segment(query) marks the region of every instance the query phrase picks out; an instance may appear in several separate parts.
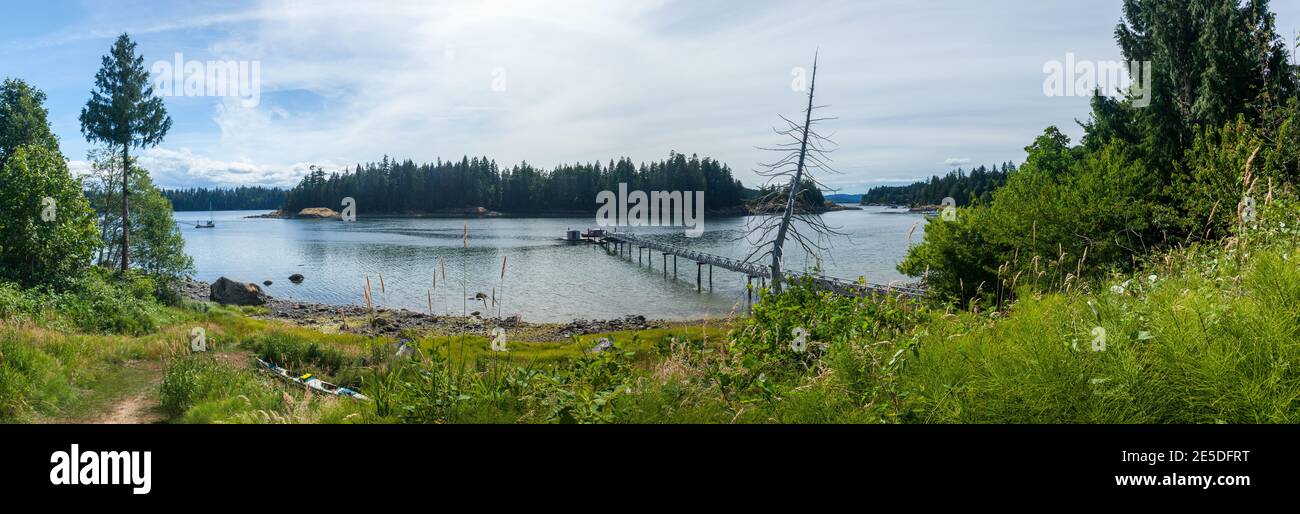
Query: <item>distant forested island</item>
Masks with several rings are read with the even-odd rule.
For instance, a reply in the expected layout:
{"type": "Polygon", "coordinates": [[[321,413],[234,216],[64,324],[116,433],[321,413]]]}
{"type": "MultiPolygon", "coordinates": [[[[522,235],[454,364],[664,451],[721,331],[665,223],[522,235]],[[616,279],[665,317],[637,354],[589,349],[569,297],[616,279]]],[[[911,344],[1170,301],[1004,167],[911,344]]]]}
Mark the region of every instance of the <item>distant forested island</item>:
{"type": "Polygon", "coordinates": [[[713,211],[740,209],[754,193],[733,177],[730,167],[716,160],[672,152],[667,159],[637,165],[626,157],[603,164],[599,161],[560,165],[548,170],[535,167],[526,162],[506,168],[485,157],[464,157],[460,160],[418,164],[410,160],[397,161],[385,156],[380,162],[357,165],[352,171],[332,172],[316,167],[286,194],[280,210],[285,213],[296,213],[305,208],[322,207],[339,208],[343,197],[353,197],[362,212],[374,214],[429,214],[482,208],[492,211],[516,213],[585,212],[596,210],[595,198],[601,190],[618,191],[620,183],[626,183],[628,190],[659,191],[705,191],[705,209],[713,211]]]}
{"type": "Polygon", "coordinates": [[[284,203],[286,190],[282,188],[273,188],[258,186],[244,186],[232,188],[207,188],[165,189],[161,192],[171,203],[174,211],[238,210],[271,210],[280,208],[284,203]]]}
{"type": "Polygon", "coordinates": [[[837,193],[837,194],[824,195],[826,201],[843,204],[847,203],[854,204],[859,203],[863,195],[859,194],[851,194],[837,193]]]}
{"type": "Polygon", "coordinates": [[[968,173],[962,169],[950,172],[942,177],[936,175],[925,181],[920,181],[904,186],[880,186],[871,189],[861,197],[860,204],[865,205],[887,205],[928,206],[940,204],[945,197],[952,197],[960,207],[977,203],[987,203],[994,191],[1006,183],[1008,175],[1016,169],[1014,164],[1008,162],[1000,165],[982,166],[973,169],[968,173]]]}

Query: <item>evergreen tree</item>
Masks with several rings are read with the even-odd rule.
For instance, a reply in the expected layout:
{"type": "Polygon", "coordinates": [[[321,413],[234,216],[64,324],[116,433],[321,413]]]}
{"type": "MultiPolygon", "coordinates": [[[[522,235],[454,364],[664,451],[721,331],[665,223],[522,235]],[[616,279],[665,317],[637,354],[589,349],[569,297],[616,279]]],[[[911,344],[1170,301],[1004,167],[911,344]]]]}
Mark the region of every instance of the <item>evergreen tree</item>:
{"type": "Polygon", "coordinates": [[[172,120],[167,115],[162,99],[154,96],[148,73],[143,66],[143,57],[135,54],[136,45],[125,32],[116,40],[109,54],[103,57],[101,68],[96,75],[95,88],[80,115],[81,131],[88,141],[103,143],[120,150],[124,181],[122,188],[121,217],[124,221],[121,239],[121,269],[126,272],[130,259],[129,243],[130,231],[128,168],[131,162],[128,149],[153,147],[160,143],[170,128],[172,120]]]}

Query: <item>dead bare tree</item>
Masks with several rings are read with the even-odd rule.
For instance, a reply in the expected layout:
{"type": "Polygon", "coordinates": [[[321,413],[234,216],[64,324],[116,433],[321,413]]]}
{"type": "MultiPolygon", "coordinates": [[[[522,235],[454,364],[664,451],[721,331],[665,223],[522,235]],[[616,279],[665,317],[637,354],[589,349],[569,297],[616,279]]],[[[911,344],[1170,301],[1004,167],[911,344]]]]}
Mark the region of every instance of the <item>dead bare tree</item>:
{"type": "Polygon", "coordinates": [[[817,63],[815,55],[808,91],[808,98],[803,124],[781,116],[786,128],[773,130],[776,134],[788,140],[771,147],[759,147],[760,150],[780,153],[780,158],[770,163],[761,163],[755,173],[766,178],[763,195],[756,201],[757,214],[748,221],[746,238],[754,245],[754,249],[746,258],[746,262],[760,262],[770,257],[772,291],[780,294],[782,287],[782,262],[786,238],[794,240],[806,254],[819,258],[822,253],[829,251],[830,237],[845,235],[834,228],[826,224],[812,206],[800,210],[799,200],[809,188],[829,189],[820,182],[818,175],[824,173],[838,173],[830,164],[829,154],[835,150],[835,142],[815,131],[814,124],[836,118],[814,118],[814,111],[827,107],[814,105],[817,63]],[[778,215],[768,215],[778,204],[782,207],[778,215]]]}

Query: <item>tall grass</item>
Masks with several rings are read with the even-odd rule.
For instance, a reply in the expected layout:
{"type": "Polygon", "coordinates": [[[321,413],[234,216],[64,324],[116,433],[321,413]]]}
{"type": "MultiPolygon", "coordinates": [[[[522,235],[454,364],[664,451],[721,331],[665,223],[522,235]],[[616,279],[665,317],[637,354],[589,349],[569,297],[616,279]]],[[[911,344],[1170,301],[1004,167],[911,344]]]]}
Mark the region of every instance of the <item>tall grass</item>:
{"type": "Polygon", "coordinates": [[[1268,207],[1246,237],[1187,247],[1150,258],[1140,272],[1079,280],[1084,258],[1045,265],[1044,277],[1058,286],[1051,292],[1036,292],[1030,280],[1004,280],[1007,302],[993,311],[965,310],[885,298],[845,298],[793,283],[782,296],[763,296],[750,317],[718,323],[577,337],[565,342],[511,341],[509,352],[492,352],[487,337],[467,334],[416,337],[414,357],[396,357],[390,339],[320,332],[247,316],[257,310],[191,305],[165,307],[138,295],[130,284],[107,282],[99,286],[125,298],[116,304],[94,289],[83,297],[0,287],[0,422],[42,420],[64,411],[115,367],[135,359],[165,362],[159,397],[173,422],[298,423],[347,422],[471,423],[1288,423],[1300,422],[1300,373],[1293,364],[1300,358],[1300,239],[1295,208],[1268,207]],[[245,353],[362,390],[373,403],[313,394],[261,375],[228,355],[188,355],[186,333],[202,323],[221,354],[245,353]],[[806,349],[789,345],[797,327],[808,332],[806,349]],[[614,349],[598,353],[591,350],[602,336],[614,340],[614,349]],[[1092,342],[1099,327],[1106,334],[1105,351],[1095,351],[1092,342]],[[64,309],[57,302],[83,303],[84,309],[64,309]],[[129,305],[136,300],[150,304],[138,311],[129,305]]]}

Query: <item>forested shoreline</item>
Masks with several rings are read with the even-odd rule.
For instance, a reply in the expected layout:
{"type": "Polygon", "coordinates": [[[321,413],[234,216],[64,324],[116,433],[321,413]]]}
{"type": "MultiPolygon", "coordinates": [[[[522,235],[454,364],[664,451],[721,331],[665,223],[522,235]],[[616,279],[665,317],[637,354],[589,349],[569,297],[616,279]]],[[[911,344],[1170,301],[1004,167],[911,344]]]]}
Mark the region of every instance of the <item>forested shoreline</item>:
{"type": "Polygon", "coordinates": [[[1000,165],[974,167],[969,173],[962,169],[952,171],[943,176],[933,175],[929,179],[902,186],[880,186],[872,188],[862,195],[860,201],[861,205],[897,205],[914,206],[939,205],[945,197],[952,197],[960,207],[989,201],[993,192],[1007,182],[1007,178],[1016,168],[1014,164],[1007,162],[1000,165]]]}
{"type": "Polygon", "coordinates": [[[162,193],[171,203],[174,211],[241,210],[271,210],[280,208],[283,204],[287,190],[282,188],[258,186],[241,186],[232,188],[203,188],[163,189],[162,193]]]}
{"type": "Polygon", "coordinates": [[[672,152],[667,159],[637,165],[629,158],[599,162],[560,165],[548,171],[525,163],[506,168],[485,157],[464,157],[460,160],[418,164],[411,160],[396,161],[385,156],[380,162],[357,165],[352,171],[332,172],[316,167],[295,187],[287,192],[281,211],[289,213],[312,207],[339,207],[343,197],[354,197],[361,212],[371,214],[433,214],[481,207],[493,211],[520,213],[594,212],[596,194],[604,190],[617,191],[621,182],[630,190],[705,191],[705,209],[715,211],[742,208],[748,195],[743,185],[733,177],[730,167],[716,160],[672,152]]]}

